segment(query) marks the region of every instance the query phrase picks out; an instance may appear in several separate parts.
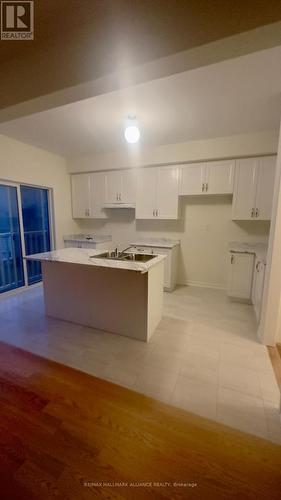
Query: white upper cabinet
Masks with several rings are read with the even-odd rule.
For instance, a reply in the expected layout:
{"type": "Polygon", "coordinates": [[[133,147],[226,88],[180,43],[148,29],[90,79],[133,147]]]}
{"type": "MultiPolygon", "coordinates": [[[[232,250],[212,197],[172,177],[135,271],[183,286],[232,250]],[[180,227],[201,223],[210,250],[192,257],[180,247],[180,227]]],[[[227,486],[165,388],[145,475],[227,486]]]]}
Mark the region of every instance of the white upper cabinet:
{"type": "Polygon", "coordinates": [[[259,163],[258,159],[243,159],[236,161],[236,168],[233,199],[232,212],[232,220],[249,220],[253,219],[255,207],[255,203],[259,163]]]}
{"type": "Polygon", "coordinates": [[[72,214],[73,218],[86,218],[90,217],[90,200],[91,178],[91,174],[77,174],[71,176],[72,198],[72,214]]]}
{"type": "Polygon", "coordinates": [[[177,167],[156,167],[154,168],[146,168],[139,171],[138,176],[138,182],[136,208],[136,218],[139,219],[178,219],[178,191],[179,175],[177,167]]]}
{"type": "Polygon", "coordinates": [[[178,168],[172,167],[159,167],[158,170],[158,174],[156,194],[157,198],[156,215],[158,218],[165,219],[178,219],[178,210],[179,182],[179,175],[178,168]]]}
{"type": "Polygon", "coordinates": [[[181,195],[197,195],[203,193],[203,186],[205,181],[206,163],[195,163],[193,164],[189,164],[181,167],[181,171],[180,192],[181,195]]]}
{"type": "Polygon", "coordinates": [[[180,195],[201,195],[212,194],[216,195],[223,194],[233,194],[233,185],[235,162],[234,160],[229,160],[225,161],[219,161],[189,164],[181,167],[181,172],[180,195]]]}
{"type": "Polygon", "coordinates": [[[224,194],[232,194],[233,192],[234,173],[235,167],[235,160],[227,160],[225,161],[216,161],[207,163],[206,167],[205,188],[204,193],[217,195],[224,194]]]}
{"type": "Polygon", "coordinates": [[[117,172],[107,172],[105,175],[105,203],[108,204],[120,203],[119,197],[120,199],[121,195],[121,175],[119,171],[115,171],[117,172]]]}
{"type": "Polygon", "coordinates": [[[263,158],[256,158],[237,160],[236,166],[232,212],[232,220],[271,220],[272,199],[273,197],[276,157],[265,157],[263,158]]]}
{"type": "Polygon", "coordinates": [[[91,173],[90,184],[90,217],[102,219],[103,218],[107,218],[107,215],[104,209],[105,197],[105,174],[101,172],[91,173]]]}
{"type": "Polygon", "coordinates": [[[138,174],[137,195],[136,202],[136,219],[150,219],[155,217],[156,203],[157,177],[158,177],[157,168],[146,168],[139,171],[138,174]]]}
{"type": "Polygon", "coordinates": [[[137,180],[137,173],[135,170],[131,171],[130,170],[126,170],[121,173],[121,202],[124,203],[135,205],[136,203],[137,180]]]}
{"type": "Polygon", "coordinates": [[[105,192],[105,175],[102,173],[93,173],[89,174],[76,174],[71,176],[72,192],[72,212],[73,218],[106,218],[106,215],[103,209],[105,192]]]}
{"type": "Polygon", "coordinates": [[[136,202],[136,171],[124,170],[123,171],[109,172],[105,173],[105,205],[124,205],[126,204],[134,206],[136,202]]]}
{"type": "Polygon", "coordinates": [[[265,157],[260,159],[259,172],[257,183],[257,188],[255,208],[255,217],[259,220],[271,220],[272,205],[274,186],[276,163],[276,157],[265,157]]]}

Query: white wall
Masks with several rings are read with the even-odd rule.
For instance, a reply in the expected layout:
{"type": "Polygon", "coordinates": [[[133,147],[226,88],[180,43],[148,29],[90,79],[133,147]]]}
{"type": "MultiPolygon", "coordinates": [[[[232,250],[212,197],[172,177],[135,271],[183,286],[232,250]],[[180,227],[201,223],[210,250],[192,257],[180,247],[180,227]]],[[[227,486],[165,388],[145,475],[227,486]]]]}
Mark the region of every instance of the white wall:
{"type": "Polygon", "coordinates": [[[67,165],[68,171],[72,173],[77,172],[116,169],[152,165],[174,163],[188,162],[200,160],[208,160],[222,158],[230,158],[257,155],[276,153],[278,145],[278,131],[265,131],[260,133],[239,135],[201,140],[191,141],[183,143],[169,144],[147,149],[135,146],[128,147],[121,152],[113,152],[105,154],[94,155],[67,159],[67,165]]]}
{"type": "Polygon", "coordinates": [[[177,221],[135,221],[133,210],[117,209],[111,210],[112,217],[108,220],[93,221],[85,220],[79,221],[81,232],[93,232],[113,235],[113,246],[120,245],[121,249],[140,237],[166,237],[181,240],[181,247],[178,274],[178,282],[182,284],[192,283],[222,288],[226,288],[227,272],[227,250],[229,241],[266,241],[269,233],[269,223],[256,221],[246,222],[231,222],[231,197],[225,196],[200,197],[185,197],[181,199],[182,218],[177,221]]]}
{"type": "Polygon", "coordinates": [[[281,126],[280,128],[279,143],[278,150],[275,188],[273,200],[273,220],[270,233],[264,290],[264,297],[261,320],[259,328],[259,335],[263,343],[267,345],[274,345],[281,342],[281,126]]]}
{"type": "Polygon", "coordinates": [[[63,246],[63,242],[62,238],[63,234],[70,233],[77,230],[78,226],[71,216],[70,178],[66,170],[66,164],[65,159],[53,154],[4,136],[0,135],[0,180],[18,182],[51,188],[53,189],[56,246],[59,248],[63,246]]]}

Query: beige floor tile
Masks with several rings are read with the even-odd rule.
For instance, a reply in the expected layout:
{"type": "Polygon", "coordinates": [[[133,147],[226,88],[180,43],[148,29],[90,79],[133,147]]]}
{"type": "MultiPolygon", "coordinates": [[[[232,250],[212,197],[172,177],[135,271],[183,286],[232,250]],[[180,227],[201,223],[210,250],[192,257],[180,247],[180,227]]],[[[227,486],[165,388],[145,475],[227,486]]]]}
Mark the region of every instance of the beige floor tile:
{"type": "Polygon", "coordinates": [[[217,416],[217,420],[233,427],[235,427],[245,432],[249,432],[264,437],[268,437],[268,432],[264,407],[262,398],[254,397],[238,391],[223,388],[219,387],[218,393],[217,416]]]}
{"type": "Polygon", "coordinates": [[[189,356],[185,358],[181,366],[180,375],[186,377],[208,383],[218,385],[218,378],[219,366],[217,360],[216,360],[201,353],[189,353],[189,356]]]}
{"type": "Polygon", "coordinates": [[[233,390],[253,396],[262,397],[260,385],[258,375],[256,370],[249,369],[239,365],[231,363],[229,359],[229,362],[221,362],[219,370],[219,383],[220,387],[233,390]]]}
{"type": "Polygon", "coordinates": [[[205,417],[207,418],[216,419],[217,392],[217,386],[199,380],[188,378],[184,376],[179,376],[171,399],[171,403],[176,406],[205,417]]]}
{"type": "Polygon", "coordinates": [[[267,372],[263,371],[259,371],[258,376],[260,383],[261,390],[262,396],[265,400],[273,402],[279,404],[280,400],[280,391],[277,384],[274,373],[267,372]]]}

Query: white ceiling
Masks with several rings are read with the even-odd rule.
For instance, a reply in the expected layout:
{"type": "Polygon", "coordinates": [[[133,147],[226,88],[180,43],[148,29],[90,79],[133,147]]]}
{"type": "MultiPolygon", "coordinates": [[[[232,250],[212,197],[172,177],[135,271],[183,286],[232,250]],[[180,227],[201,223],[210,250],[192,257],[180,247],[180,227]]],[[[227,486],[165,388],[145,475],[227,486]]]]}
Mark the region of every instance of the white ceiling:
{"type": "Polygon", "coordinates": [[[256,132],[264,130],[278,129],[280,121],[281,107],[281,46],[193,70],[170,77],[153,81],[133,87],[113,92],[9,122],[0,125],[0,133],[65,156],[76,156],[93,153],[103,153],[129,147],[125,142],[123,131],[126,116],[133,114],[137,116],[141,131],[141,143],[143,147],[230,135],[256,132]]]}

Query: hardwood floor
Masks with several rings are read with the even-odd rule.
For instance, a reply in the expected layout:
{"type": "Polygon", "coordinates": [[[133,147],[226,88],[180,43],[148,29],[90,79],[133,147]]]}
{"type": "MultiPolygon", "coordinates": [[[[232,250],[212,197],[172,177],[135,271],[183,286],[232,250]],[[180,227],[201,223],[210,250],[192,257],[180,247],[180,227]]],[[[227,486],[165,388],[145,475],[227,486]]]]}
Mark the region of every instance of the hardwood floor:
{"type": "Polygon", "coordinates": [[[281,486],[281,447],[169,406],[137,393],[0,342],[0,450],[1,496],[2,500],[65,499],[81,500],[91,498],[128,499],[178,499],[182,498],[211,499],[279,499],[281,486]],[[146,486],[117,486],[112,483],[129,483],[147,482],[146,486]],[[174,481],[183,484],[174,486],[174,481]],[[157,485],[152,482],[168,483],[157,485]]]}

